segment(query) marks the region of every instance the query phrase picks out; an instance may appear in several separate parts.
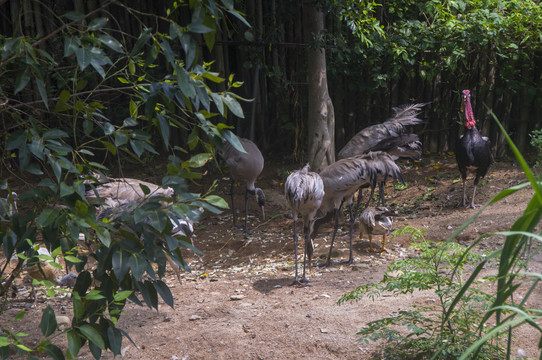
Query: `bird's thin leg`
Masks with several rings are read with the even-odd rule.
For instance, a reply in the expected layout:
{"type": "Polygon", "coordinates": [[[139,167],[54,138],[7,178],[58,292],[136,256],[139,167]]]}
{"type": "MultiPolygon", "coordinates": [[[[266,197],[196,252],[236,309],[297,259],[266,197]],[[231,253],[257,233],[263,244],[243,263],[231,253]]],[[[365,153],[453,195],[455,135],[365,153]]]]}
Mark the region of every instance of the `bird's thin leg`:
{"type": "Polygon", "coordinates": [[[464,178],[463,181],[463,206],[466,207],[466,199],[467,201],[466,194],[466,178],[464,178]]]}
{"type": "Polygon", "coordinates": [[[322,265],[325,267],[330,266],[331,262],[332,251],[335,238],[338,228],[338,221],[340,210],[342,206],[342,202],[338,209],[335,209],[334,212],[335,221],[333,234],[332,236],[332,240],[327,261],[322,265]]]}
{"type": "Polygon", "coordinates": [[[383,234],[382,247],[381,252],[387,252],[386,248],[385,250],[386,239],[386,235],[385,233],[383,234]]]}
{"type": "Polygon", "coordinates": [[[365,205],[365,207],[366,209],[369,205],[374,195],[374,193],[375,187],[373,183],[371,186],[371,192],[367,202],[365,205]]]}
{"type": "Polygon", "coordinates": [[[356,206],[356,215],[357,217],[357,213],[360,212],[360,209],[362,197],[362,189],[361,186],[358,190],[358,194],[356,206]]]}
{"type": "Polygon", "coordinates": [[[236,221],[236,217],[234,199],[234,180],[232,179],[230,190],[231,198],[231,205],[232,209],[233,223],[232,228],[238,227],[237,226],[236,221]]]}
{"type": "Polygon", "coordinates": [[[295,280],[293,284],[293,285],[300,284],[298,280],[298,263],[297,258],[298,254],[297,253],[298,241],[298,237],[296,231],[296,226],[297,220],[295,216],[294,217],[294,244],[295,264],[295,280]]]}
{"type": "Polygon", "coordinates": [[[370,251],[374,251],[372,244],[372,234],[368,234],[369,239],[370,243],[369,249],[370,251]]]}
{"type": "Polygon", "coordinates": [[[350,223],[350,230],[349,234],[350,240],[350,247],[349,260],[344,263],[348,265],[353,263],[353,229],[355,220],[353,215],[352,206],[350,203],[348,206],[349,207],[350,223]]]}
{"type": "Polygon", "coordinates": [[[476,183],[473,188],[473,193],[470,205],[471,208],[475,208],[476,206],[474,202],[477,186],[476,183]]]}
{"type": "Polygon", "coordinates": [[[248,231],[247,223],[248,215],[248,203],[249,193],[248,188],[245,192],[245,221],[244,228],[243,232],[247,233],[248,231]]]}
{"type": "Polygon", "coordinates": [[[385,203],[384,185],[384,184],[383,180],[382,182],[379,183],[379,189],[381,201],[382,202],[382,206],[384,207],[386,206],[385,203]]]}
{"type": "Polygon", "coordinates": [[[301,281],[304,283],[308,283],[309,281],[306,277],[306,261],[308,256],[309,258],[309,270],[310,268],[310,261],[312,254],[309,256],[308,252],[313,250],[308,248],[311,246],[310,241],[311,241],[310,236],[310,222],[309,222],[305,232],[305,247],[303,265],[303,275],[301,281]]]}

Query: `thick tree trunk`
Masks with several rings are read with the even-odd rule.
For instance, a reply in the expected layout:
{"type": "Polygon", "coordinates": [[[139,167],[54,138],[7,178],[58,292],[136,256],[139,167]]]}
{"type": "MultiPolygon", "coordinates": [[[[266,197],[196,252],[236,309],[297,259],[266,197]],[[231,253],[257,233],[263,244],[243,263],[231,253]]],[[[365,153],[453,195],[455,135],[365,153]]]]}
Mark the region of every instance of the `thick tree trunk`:
{"type": "MultiPolygon", "coordinates": [[[[318,172],[328,165],[335,161],[334,131],[335,122],[333,105],[328,91],[326,67],[325,49],[317,47],[308,46],[307,50],[308,92],[308,160],[312,170],[318,172]]],[[[305,42],[309,44],[314,43],[313,36],[319,36],[324,27],[324,14],[316,8],[312,1],[305,1],[303,9],[303,26],[305,42]]]]}

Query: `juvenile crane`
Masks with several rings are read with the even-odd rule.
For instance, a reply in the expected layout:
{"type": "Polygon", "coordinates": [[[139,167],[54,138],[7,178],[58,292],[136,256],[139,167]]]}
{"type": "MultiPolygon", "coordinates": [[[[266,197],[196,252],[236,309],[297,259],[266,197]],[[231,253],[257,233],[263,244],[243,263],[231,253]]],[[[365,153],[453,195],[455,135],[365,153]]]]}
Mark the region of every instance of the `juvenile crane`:
{"type": "Polygon", "coordinates": [[[493,161],[490,140],[486,137],[482,137],[477,128],[470,100],[471,95],[469,90],[462,90],[462,102],[461,111],[464,116],[464,125],[465,129],[464,133],[458,140],[456,148],[456,158],[460,173],[463,185],[463,206],[466,206],[467,199],[465,186],[467,175],[467,171],[475,173],[473,192],[471,201],[468,207],[475,208],[475,199],[476,189],[480,179],[484,177],[493,161]]]}
{"type": "Polygon", "coordinates": [[[385,251],[386,237],[392,229],[393,222],[393,218],[390,211],[384,207],[368,207],[360,214],[360,240],[364,234],[368,236],[370,243],[369,249],[373,252],[372,241],[372,235],[375,234],[383,236],[381,253],[385,251]]]}
{"type": "Polygon", "coordinates": [[[285,195],[292,210],[294,223],[294,227],[295,275],[295,279],[294,284],[303,285],[307,283],[306,272],[306,262],[308,262],[310,270],[314,247],[311,235],[311,230],[316,213],[322,202],[324,195],[324,185],[322,179],[319,174],[309,171],[309,164],[308,164],[300,170],[295,171],[288,176],[285,185],[285,195]],[[297,258],[298,238],[296,230],[297,219],[299,214],[302,216],[305,235],[305,248],[303,264],[303,274],[300,281],[298,277],[298,263],[297,258]]]}
{"type": "Polygon", "coordinates": [[[334,214],[334,229],[329,254],[326,263],[322,266],[329,266],[331,263],[332,250],[338,228],[338,223],[340,211],[345,201],[349,209],[350,221],[350,253],[349,260],[345,263],[349,264],[353,263],[352,244],[353,228],[355,219],[353,215],[352,208],[353,196],[358,189],[363,186],[370,186],[374,177],[374,170],[368,163],[364,156],[355,156],[346,159],[342,159],[329,165],[319,173],[323,181],[325,194],[317,214],[318,219],[324,218],[327,213],[333,210],[334,214]]]}
{"type": "Polygon", "coordinates": [[[241,152],[228,142],[225,142],[221,155],[230,169],[231,179],[231,199],[233,218],[233,227],[237,226],[236,221],[236,217],[234,201],[234,183],[237,181],[246,184],[245,199],[245,220],[243,232],[247,232],[248,204],[249,193],[255,195],[256,200],[262,211],[262,218],[265,219],[265,213],[264,209],[265,201],[265,195],[261,189],[255,187],[255,181],[262,171],[264,166],[264,159],[258,147],[251,141],[245,138],[238,138],[245,152],[241,152]]]}

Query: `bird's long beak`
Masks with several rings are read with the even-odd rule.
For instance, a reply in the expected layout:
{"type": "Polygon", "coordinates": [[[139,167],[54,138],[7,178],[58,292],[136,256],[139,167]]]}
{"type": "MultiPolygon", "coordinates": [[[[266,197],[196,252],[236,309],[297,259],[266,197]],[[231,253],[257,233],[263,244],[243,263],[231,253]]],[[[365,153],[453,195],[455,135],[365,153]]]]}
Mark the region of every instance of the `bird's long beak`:
{"type": "Polygon", "coordinates": [[[263,220],[265,220],[265,210],[263,205],[261,206],[262,216],[263,220]]]}

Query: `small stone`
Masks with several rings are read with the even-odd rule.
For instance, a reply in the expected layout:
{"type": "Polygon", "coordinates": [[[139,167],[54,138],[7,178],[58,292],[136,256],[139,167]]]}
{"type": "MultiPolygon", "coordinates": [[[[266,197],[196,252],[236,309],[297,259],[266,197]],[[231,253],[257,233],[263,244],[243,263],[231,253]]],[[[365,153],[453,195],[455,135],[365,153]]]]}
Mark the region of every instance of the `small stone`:
{"type": "Polygon", "coordinates": [[[197,315],[193,315],[191,316],[190,316],[189,320],[191,321],[195,321],[203,319],[202,318],[202,317],[197,315]]]}
{"type": "Polygon", "coordinates": [[[328,333],[328,330],[326,329],[321,328],[320,331],[322,333],[328,333]]]}
{"type": "Polygon", "coordinates": [[[238,300],[242,300],[245,296],[241,294],[235,294],[237,295],[232,295],[230,296],[230,300],[236,301],[238,300]]]}

